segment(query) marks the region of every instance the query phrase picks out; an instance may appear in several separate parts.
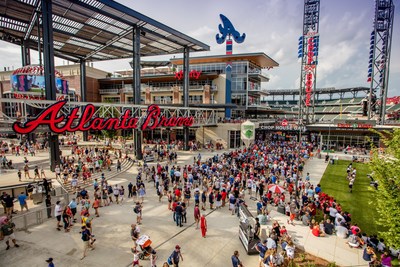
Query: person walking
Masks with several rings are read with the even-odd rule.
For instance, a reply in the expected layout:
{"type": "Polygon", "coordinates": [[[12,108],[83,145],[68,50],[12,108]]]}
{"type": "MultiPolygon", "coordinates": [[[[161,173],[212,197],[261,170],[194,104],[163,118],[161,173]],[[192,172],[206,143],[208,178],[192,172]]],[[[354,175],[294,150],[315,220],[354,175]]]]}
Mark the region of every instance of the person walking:
{"type": "Polygon", "coordinates": [[[182,207],[180,202],[178,202],[178,204],[175,209],[175,215],[176,225],[181,227],[183,226],[182,223],[182,219],[183,207],[182,207]]]}
{"type": "Polygon", "coordinates": [[[45,203],[47,211],[47,218],[51,218],[51,205],[52,207],[51,200],[51,196],[49,195],[47,195],[45,201],[45,203]]]}
{"type": "Polygon", "coordinates": [[[4,220],[4,224],[1,226],[0,231],[0,240],[6,239],[5,240],[7,246],[6,249],[7,251],[10,247],[9,240],[10,240],[13,242],[14,246],[18,248],[19,246],[16,242],[15,233],[14,235],[15,224],[12,222],[7,218],[4,220]]]}
{"type": "Polygon", "coordinates": [[[142,216],[142,206],[140,202],[136,202],[136,204],[133,210],[134,210],[134,211],[137,215],[137,224],[139,225],[141,224],[142,216]]]}
{"type": "Polygon", "coordinates": [[[178,244],[177,246],[176,244],[175,249],[170,256],[171,261],[170,261],[173,267],[179,267],[179,264],[180,258],[182,262],[183,260],[183,258],[180,250],[181,248],[178,244]]]}
{"type": "Polygon", "coordinates": [[[57,201],[55,206],[54,215],[56,217],[57,221],[57,227],[56,227],[58,231],[61,231],[61,218],[62,212],[63,210],[61,206],[61,202],[59,201],[57,201]]]}
{"type": "Polygon", "coordinates": [[[207,222],[204,214],[203,214],[200,219],[200,226],[203,239],[204,238],[206,237],[207,227],[207,222]]]}
{"type": "Polygon", "coordinates": [[[94,248],[92,244],[90,242],[91,237],[91,233],[89,229],[84,225],[81,228],[81,238],[84,244],[83,249],[83,255],[81,259],[82,261],[86,256],[88,248],[89,249],[93,250],[94,248]]]}
{"type": "Polygon", "coordinates": [[[95,199],[92,205],[92,207],[95,211],[95,213],[96,217],[100,217],[99,214],[98,210],[100,206],[100,199],[97,197],[95,197],[95,199]]]}
{"type": "Polygon", "coordinates": [[[243,267],[243,265],[241,261],[239,259],[239,253],[237,250],[233,252],[235,253],[231,256],[232,264],[233,267],[243,267]]]}
{"type": "Polygon", "coordinates": [[[194,219],[196,223],[196,228],[194,229],[199,229],[199,224],[201,216],[200,215],[200,211],[199,206],[200,205],[196,204],[194,210],[194,219]]]}
{"type": "Polygon", "coordinates": [[[118,185],[115,185],[113,189],[113,192],[116,203],[119,204],[119,199],[120,191],[118,187],[118,185]]]}
{"type": "Polygon", "coordinates": [[[26,200],[27,200],[27,196],[23,193],[25,192],[21,192],[19,196],[18,195],[18,199],[21,209],[21,213],[25,207],[26,211],[29,211],[26,200]]]}
{"type": "Polygon", "coordinates": [[[133,184],[130,182],[129,181],[128,188],[128,198],[130,198],[134,195],[132,194],[133,192],[133,184]]]}

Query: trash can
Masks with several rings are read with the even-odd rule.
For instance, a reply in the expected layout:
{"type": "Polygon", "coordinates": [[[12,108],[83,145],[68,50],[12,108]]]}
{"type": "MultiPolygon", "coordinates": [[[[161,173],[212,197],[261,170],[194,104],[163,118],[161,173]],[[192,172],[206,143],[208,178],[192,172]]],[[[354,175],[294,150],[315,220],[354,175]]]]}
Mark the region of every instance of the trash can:
{"type": "Polygon", "coordinates": [[[33,202],[35,205],[39,204],[43,202],[43,194],[41,193],[34,193],[36,194],[32,194],[32,198],[33,202]]]}

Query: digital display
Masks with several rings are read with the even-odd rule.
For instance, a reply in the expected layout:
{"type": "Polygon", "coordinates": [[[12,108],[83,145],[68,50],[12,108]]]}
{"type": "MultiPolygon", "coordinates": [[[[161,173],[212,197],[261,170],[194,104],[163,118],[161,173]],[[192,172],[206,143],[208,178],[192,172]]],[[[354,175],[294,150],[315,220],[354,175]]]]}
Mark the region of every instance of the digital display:
{"type": "MultiPolygon", "coordinates": [[[[11,83],[12,92],[45,92],[45,77],[43,76],[21,74],[19,75],[12,75],[10,79],[11,83]]],[[[68,81],[64,80],[60,78],[56,77],[56,86],[57,94],[68,94],[69,86],[68,81]]]]}

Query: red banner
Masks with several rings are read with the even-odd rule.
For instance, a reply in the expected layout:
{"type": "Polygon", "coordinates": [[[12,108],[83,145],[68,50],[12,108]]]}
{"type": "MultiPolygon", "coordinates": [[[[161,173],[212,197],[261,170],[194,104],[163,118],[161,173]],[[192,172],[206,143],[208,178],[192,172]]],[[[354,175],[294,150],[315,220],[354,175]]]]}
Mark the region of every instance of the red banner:
{"type": "Polygon", "coordinates": [[[14,132],[21,134],[27,134],[32,132],[41,125],[47,125],[52,132],[58,134],[69,132],[96,130],[118,130],[135,129],[140,128],[141,130],[152,129],[163,127],[173,127],[192,126],[194,122],[193,116],[185,117],[172,117],[168,118],[161,115],[160,107],[156,105],[152,105],[148,107],[146,116],[141,125],[139,125],[139,117],[131,117],[131,110],[127,110],[118,118],[106,118],[94,117],[96,109],[92,103],[82,107],[82,111],[78,116],[78,113],[81,107],[73,108],[69,116],[59,115],[61,110],[67,102],[65,101],[60,101],[50,106],[39,114],[36,118],[23,123],[17,121],[12,125],[14,132]]]}

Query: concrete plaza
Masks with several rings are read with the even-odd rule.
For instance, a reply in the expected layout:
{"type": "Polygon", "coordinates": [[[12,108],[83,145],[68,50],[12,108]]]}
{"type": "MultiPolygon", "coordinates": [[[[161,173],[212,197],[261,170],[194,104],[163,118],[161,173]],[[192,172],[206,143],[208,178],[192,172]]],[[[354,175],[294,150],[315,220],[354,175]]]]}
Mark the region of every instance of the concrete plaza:
{"type": "MultiPolygon", "coordinates": [[[[80,233],[80,223],[73,226],[70,232],[57,231],[55,219],[46,220],[43,224],[31,228],[27,231],[18,231],[16,235],[20,248],[12,248],[6,252],[4,241],[0,247],[0,266],[46,266],[45,259],[53,257],[56,266],[127,266],[132,262],[133,256],[130,250],[132,243],[130,236],[130,224],[136,222],[136,216],[132,210],[134,201],[127,198],[121,205],[114,204],[100,209],[100,218],[93,218],[93,231],[97,239],[95,250],[89,252],[85,259],[81,260],[83,245],[80,233]]],[[[165,197],[159,203],[153,183],[146,183],[147,194],[144,201],[143,218],[143,223],[140,227],[142,234],[149,235],[158,254],[157,266],[162,266],[177,244],[181,246],[184,260],[179,266],[231,266],[230,258],[234,250],[239,250],[240,258],[246,267],[251,266],[258,267],[258,256],[248,256],[238,237],[238,218],[230,214],[227,207],[219,210],[206,210],[208,227],[207,238],[202,238],[200,231],[195,229],[193,214],[193,202],[187,210],[187,223],[182,227],[177,227],[172,218],[172,212],[167,209],[167,201],[165,197]]],[[[281,225],[285,225],[290,233],[295,239],[296,246],[303,248],[308,252],[314,255],[336,263],[342,266],[368,266],[362,259],[362,250],[351,249],[346,245],[345,241],[334,236],[319,238],[314,237],[308,228],[296,221],[296,226],[286,225],[287,217],[271,208],[271,214],[274,220],[278,220],[281,225]]],[[[307,162],[304,172],[310,172],[312,182],[317,183],[321,178],[327,165],[322,159],[312,159],[307,162]]],[[[110,180],[109,183],[123,185],[126,189],[129,181],[134,182],[137,172],[136,166],[110,180]]],[[[193,164],[193,158],[199,152],[188,152],[178,151],[178,165],[193,164]]],[[[6,182],[19,183],[15,171],[1,175],[0,185],[4,186],[6,182]]],[[[256,203],[246,195],[246,201],[251,211],[255,214],[256,203]]],[[[202,159],[207,158],[218,152],[201,151],[202,159]]],[[[150,266],[150,261],[143,260],[140,265],[150,266]]],[[[47,156],[39,153],[36,158],[40,159],[47,156]]],[[[29,161],[34,162],[33,157],[28,157],[29,161]]],[[[44,203],[32,209],[43,207],[44,203]]],[[[14,159],[23,161],[23,157],[14,159]]],[[[272,226],[270,221],[268,227],[272,226]]]]}

